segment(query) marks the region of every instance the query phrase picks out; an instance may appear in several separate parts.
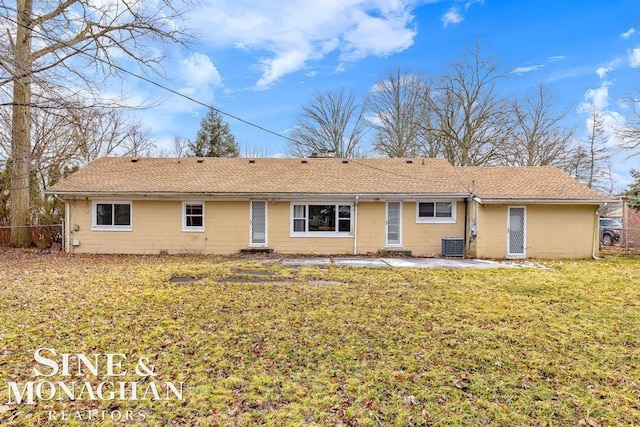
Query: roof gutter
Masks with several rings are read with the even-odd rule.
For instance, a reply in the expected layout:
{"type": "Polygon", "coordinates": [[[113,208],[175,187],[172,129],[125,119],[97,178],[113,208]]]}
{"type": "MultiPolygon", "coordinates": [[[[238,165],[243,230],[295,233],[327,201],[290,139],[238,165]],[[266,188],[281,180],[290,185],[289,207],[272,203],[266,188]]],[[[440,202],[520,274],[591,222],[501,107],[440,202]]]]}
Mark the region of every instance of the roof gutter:
{"type": "Polygon", "coordinates": [[[546,199],[542,198],[538,199],[534,198],[488,198],[474,197],[473,200],[480,204],[490,205],[491,204],[546,204],[544,205],[553,204],[564,205],[568,204],[581,205],[600,205],[605,203],[609,203],[613,200],[607,199],[546,199]]]}
{"type": "Polygon", "coordinates": [[[48,191],[44,194],[50,194],[65,200],[106,199],[112,198],[119,199],[154,200],[177,199],[175,200],[192,199],[235,200],[245,200],[260,198],[276,201],[305,200],[338,200],[353,201],[356,196],[361,201],[411,200],[422,200],[426,198],[451,199],[463,199],[468,197],[468,193],[366,193],[298,193],[266,193],[210,192],[120,192],[86,192],[64,191],[48,191]]]}

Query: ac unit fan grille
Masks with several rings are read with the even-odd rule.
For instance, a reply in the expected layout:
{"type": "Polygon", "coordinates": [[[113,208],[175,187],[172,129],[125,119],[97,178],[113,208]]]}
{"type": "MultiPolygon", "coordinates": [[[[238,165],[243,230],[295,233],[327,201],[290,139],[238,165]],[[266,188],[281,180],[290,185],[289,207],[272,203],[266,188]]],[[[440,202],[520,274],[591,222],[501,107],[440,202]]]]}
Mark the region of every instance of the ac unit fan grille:
{"type": "Polygon", "coordinates": [[[464,257],[464,242],[463,238],[457,238],[452,237],[448,238],[442,238],[442,256],[459,257],[464,257]]]}

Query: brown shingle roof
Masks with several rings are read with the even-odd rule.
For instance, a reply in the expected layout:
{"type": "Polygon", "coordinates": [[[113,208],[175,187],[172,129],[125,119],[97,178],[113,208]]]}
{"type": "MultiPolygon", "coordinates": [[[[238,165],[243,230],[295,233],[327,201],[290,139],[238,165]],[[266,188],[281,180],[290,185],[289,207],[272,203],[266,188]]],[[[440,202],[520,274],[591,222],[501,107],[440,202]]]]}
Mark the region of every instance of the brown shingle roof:
{"type": "Polygon", "coordinates": [[[318,195],[381,195],[388,194],[411,195],[468,195],[475,180],[475,194],[483,200],[530,200],[603,201],[608,199],[596,193],[555,167],[453,167],[444,159],[401,159],[379,158],[360,159],[318,158],[301,159],[293,158],[257,158],[252,161],[246,158],[205,158],[201,163],[194,158],[173,159],[163,158],[142,158],[135,162],[130,158],[100,158],[50,188],[47,192],[62,195],[164,195],[275,195],[279,194],[318,195]]]}
{"type": "Polygon", "coordinates": [[[556,167],[550,166],[538,166],[534,167],[457,167],[463,180],[475,181],[476,186],[475,194],[482,199],[527,200],[585,200],[604,201],[608,198],[597,193],[556,167]]]}
{"type": "Polygon", "coordinates": [[[285,158],[258,158],[252,163],[248,158],[206,158],[200,163],[194,158],[173,159],[161,158],[142,158],[135,162],[128,158],[101,158],[50,188],[49,193],[66,194],[124,193],[165,194],[173,193],[220,194],[280,194],[284,193],[327,194],[406,194],[410,193],[437,194],[465,194],[469,189],[459,179],[454,168],[444,159],[413,159],[410,164],[406,159],[361,159],[344,161],[338,158],[308,158],[304,164],[301,159],[285,158]]]}

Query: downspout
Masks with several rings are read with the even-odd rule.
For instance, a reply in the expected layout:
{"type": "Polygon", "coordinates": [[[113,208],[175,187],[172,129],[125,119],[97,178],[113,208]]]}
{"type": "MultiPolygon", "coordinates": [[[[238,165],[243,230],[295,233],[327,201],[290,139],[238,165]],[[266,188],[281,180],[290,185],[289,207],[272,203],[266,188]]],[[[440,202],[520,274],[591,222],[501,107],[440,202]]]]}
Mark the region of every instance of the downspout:
{"type": "Polygon", "coordinates": [[[468,235],[467,237],[468,229],[468,209],[469,201],[469,197],[465,199],[464,220],[464,256],[465,258],[467,254],[468,242],[468,235]]]}
{"type": "Polygon", "coordinates": [[[71,227],[71,211],[70,202],[65,202],[65,220],[66,228],[65,226],[66,231],[65,236],[65,252],[71,253],[71,237],[70,235],[72,230],[71,227]]]}
{"type": "Polygon", "coordinates": [[[358,196],[357,194],[355,198],[354,211],[354,241],[353,256],[357,255],[357,240],[358,220],[358,196]]]}
{"type": "Polygon", "coordinates": [[[600,238],[599,225],[599,221],[598,208],[594,213],[594,228],[593,232],[592,253],[592,259],[596,260],[602,259],[598,255],[600,238]]]}
{"type": "Polygon", "coordinates": [[[465,200],[464,223],[464,255],[466,258],[468,248],[470,243],[470,239],[468,237],[468,212],[469,204],[470,200],[475,197],[475,180],[473,180],[470,194],[465,200]]]}

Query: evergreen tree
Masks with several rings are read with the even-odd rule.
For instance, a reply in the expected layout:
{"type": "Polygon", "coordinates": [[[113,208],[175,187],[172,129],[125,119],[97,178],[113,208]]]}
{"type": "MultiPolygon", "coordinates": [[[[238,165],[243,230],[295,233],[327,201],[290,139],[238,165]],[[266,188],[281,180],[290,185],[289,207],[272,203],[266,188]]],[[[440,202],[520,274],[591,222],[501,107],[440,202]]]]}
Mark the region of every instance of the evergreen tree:
{"type": "Polygon", "coordinates": [[[629,188],[625,194],[628,198],[628,206],[636,210],[640,210],[640,171],[632,169],[630,172],[631,176],[635,179],[635,183],[630,184],[629,188]]]}
{"type": "Polygon", "coordinates": [[[189,141],[188,145],[189,155],[197,157],[239,157],[239,151],[238,146],[235,140],[235,136],[231,132],[229,126],[217,111],[211,108],[205,117],[201,122],[200,127],[196,135],[195,141],[189,141]]]}

